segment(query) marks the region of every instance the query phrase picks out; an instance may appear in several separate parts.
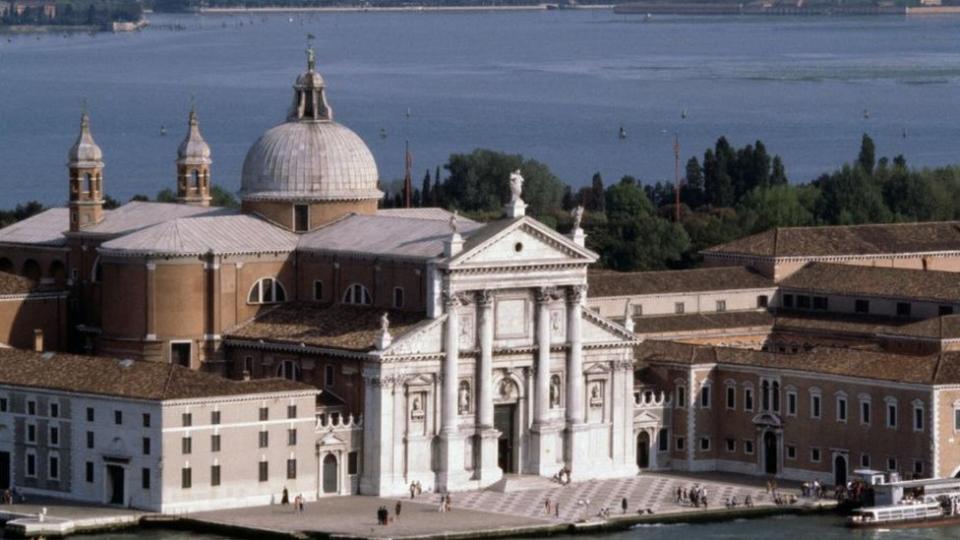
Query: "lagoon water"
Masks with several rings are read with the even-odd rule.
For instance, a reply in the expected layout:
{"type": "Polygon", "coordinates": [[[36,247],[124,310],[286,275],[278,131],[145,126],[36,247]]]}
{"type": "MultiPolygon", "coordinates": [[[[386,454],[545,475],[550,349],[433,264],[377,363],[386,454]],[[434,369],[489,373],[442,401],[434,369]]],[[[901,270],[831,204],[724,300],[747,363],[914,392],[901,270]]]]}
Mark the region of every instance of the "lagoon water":
{"type": "Polygon", "coordinates": [[[482,147],[520,153],[547,163],[563,180],[579,186],[598,170],[610,181],[628,173],[647,181],[673,178],[673,133],[678,133],[684,158],[697,154],[723,134],[739,146],[759,138],[783,157],[792,180],[808,180],[855,157],[863,131],[875,136],[879,155],[904,154],[912,165],[960,163],[960,17],[655,17],[651,20],[594,10],[570,11],[454,13],[352,13],[241,15],[149,15],[152,27],[134,34],[0,36],[0,207],[33,198],[53,205],[66,199],[64,157],[75,136],[82,99],[86,97],[96,139],[106,152],[106,192],[120,199],[173,186],[175,149],[183,134],[192,95],[196,100],[204,133],[214,152],[214,181],[236,190],[244,153],[260,133],[285,118],[293,79],[303,68],[306,33],[315,34],[319,68],[325,77],[336,118],[357,131],[373,149],[385,182],[402,176],[404,139],[411,142],[416,180],[455,153],[482,147]],[[629,135],[623,141],[617,136],[621,124],[629,135]]]}

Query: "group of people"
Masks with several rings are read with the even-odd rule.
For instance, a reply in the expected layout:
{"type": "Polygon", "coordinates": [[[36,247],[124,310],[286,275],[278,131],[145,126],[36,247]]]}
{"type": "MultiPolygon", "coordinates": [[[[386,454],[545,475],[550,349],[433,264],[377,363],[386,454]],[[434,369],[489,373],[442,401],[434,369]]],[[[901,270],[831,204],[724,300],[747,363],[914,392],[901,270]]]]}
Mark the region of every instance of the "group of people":
{"type": "Polygon", "coordinates": [[[554,475],[553,480],[563,485],[568,485],[571,481],[571,472],[569,468],[563,467],[554,475]]]}
{"type": "Polygon", "coordinates": [[[826,494],[826,487],[817,480],[810,482],[803,482],[801,486],[801,496],[806,497],[823,498],[826,494]]]}
{"type": "Polygon", "coordinates": [[[413,499],[418,496],[422,493],[422,487],[420,481],[412,481],[409,487],[410,498],[413,499]]]}
{"type": "Polygon", "coordinates": [[[677,486],[675,501],[678,504],[690,504],[697,508],[701,507],[706,508],[708,507],[708,496],[706,488],[698,484],[694,484],[691,488],[686,489],[681,486],[677,486]]]}
{"type": "MultiPolygon", "coordinates": [[[[293,508],[295,512],[303,513],[304,507],[305,500],[302,494],[299,494],[294,497],[293,504],[293,508]]],[[[281,501],[281,505],[285,506],[290,504],[289,492],[285,486],[282,492],[281,501]]]]}
{"type": "Polygon", "coordinates": [[[438,511],[441,513],[450,512],[452,508],[452,502],[451,497],[449,493],[445,494],[441,494],[438,511]]]}
{"type": "Polygon", "coordinates": [[[560,505],[559,501],[554,502],[553,503],[549,497],[544,500],[545,515],[550,516],[554,516],[555,518],[559,518],[560,509],[560,505]]]}
{"type": "Polygon", "coordinates": [[[394,519],[399,520],[402,510],[402,505],[401,501],[396,501],[394,518],[391,519],[388,508],[385,506],[380,506],[377,510],[377,518],[378,524],[384,526],[390,524],[394,519]]]}
{"type": "MultiPolygon", "coordinates": [[[[725,506],[728,508],[737,508],[740,504],[736,496],[728,498],[725,502],[725,506]]],[[[754,506],[752,495],[748,494],[744,497],[743,506],[749,508],[754,506]]]]}

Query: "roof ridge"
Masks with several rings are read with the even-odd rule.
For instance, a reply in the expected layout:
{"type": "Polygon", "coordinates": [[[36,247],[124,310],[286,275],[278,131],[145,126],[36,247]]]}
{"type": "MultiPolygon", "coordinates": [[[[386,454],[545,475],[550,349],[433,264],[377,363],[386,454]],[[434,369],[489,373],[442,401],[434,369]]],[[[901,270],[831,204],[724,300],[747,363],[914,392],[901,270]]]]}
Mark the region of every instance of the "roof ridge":
{"type": "Polygon", "coordinates": [[[176,366],[173,364],[169,364],[167,376],[161,391],[161,399],[165,399],[168,394],[168,390],[170,386],[176,366]]]}

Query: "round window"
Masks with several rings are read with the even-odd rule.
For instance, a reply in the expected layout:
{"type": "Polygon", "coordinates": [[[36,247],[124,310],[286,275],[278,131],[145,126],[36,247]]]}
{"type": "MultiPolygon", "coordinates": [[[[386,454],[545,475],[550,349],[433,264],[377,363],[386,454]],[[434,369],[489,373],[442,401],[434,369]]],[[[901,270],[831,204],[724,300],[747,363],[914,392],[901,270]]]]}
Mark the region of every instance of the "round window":
{"type": "Polygon", "coordinates": [[[521,242],[517,242],[514,247],[516,252],[521,252],[523,249],[523,245],[521,242]]]}

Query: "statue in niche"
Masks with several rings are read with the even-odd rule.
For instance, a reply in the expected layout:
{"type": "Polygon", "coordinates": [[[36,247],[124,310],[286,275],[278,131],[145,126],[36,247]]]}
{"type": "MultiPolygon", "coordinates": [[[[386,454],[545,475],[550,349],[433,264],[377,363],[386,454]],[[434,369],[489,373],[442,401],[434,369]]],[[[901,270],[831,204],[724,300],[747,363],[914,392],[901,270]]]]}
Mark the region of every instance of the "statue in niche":
{"type": "Polygon", "coordinates": [[[595,383],[591,386],[590,395],[590,406],[602,406],[602,400],[600,390],[600,383],[595,383]]]}
{"type": "Polygon", "coordinates": [[[469,383],[465,381],[460,383],[458,395],[458,414],[468,414],[470,411],[470,390],[469,383]]]}
{"type": "Polygon", "coordinates": [[[420,396],[416,394],[413,398],[411,406],[411,417],[415,419],[424,418],[424,413],[420,396]]]}
{"type": "Polygon", "coordinates": [[[511,398],[513,393],[513,386],[511,382],[507,379],[503,379],[500,384],[499,389],[499,393],[502,399],[506,400],[511,398]]]}
{"type": "Polygon", "coordinates": [[[560,406],[560,376],[554,375],[551,379],[549,392],[550,406],[552,408],[556,408],[560,406]]]}

